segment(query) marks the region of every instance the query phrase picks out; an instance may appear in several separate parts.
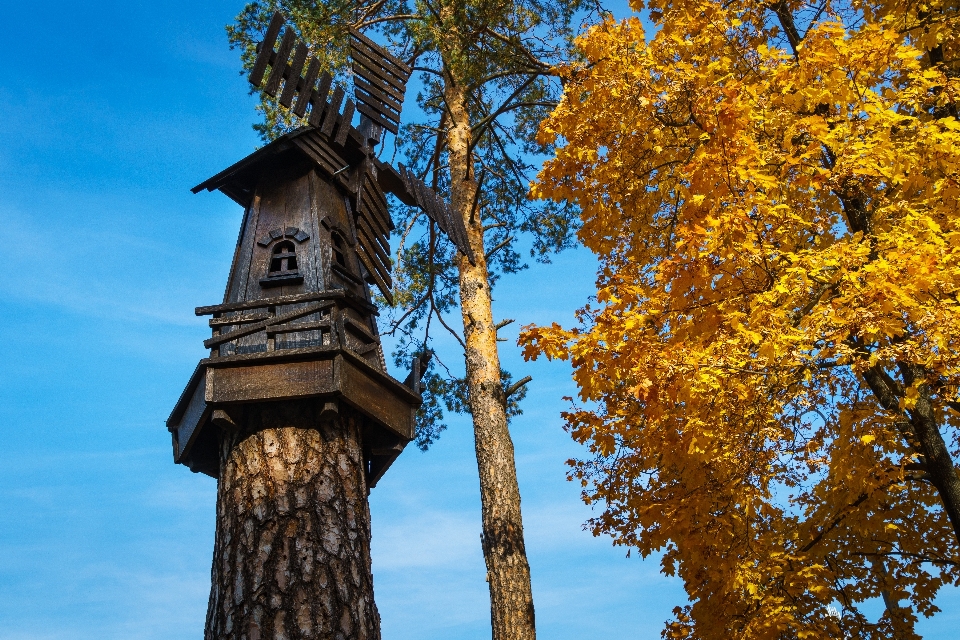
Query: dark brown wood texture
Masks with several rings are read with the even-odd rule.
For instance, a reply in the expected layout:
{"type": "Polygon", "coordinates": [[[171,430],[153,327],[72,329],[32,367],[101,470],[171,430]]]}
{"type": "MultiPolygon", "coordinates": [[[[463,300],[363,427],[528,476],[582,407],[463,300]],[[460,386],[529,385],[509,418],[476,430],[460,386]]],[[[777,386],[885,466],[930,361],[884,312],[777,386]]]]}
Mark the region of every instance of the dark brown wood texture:
{"type": "Polygon", "coordinates": [[[334,380],[334,359],[271,363],[247,367],[229,367],[211,370],[209,375],[211,383],[208,387],[208,395],[213,403],[234,403],[268,399],[281,400],[331,394],[337,391],[334,380]]]}
{"type": "Polygon", "coordinates": [[[393,305],[389,236],[394,226],[390,217],[386,198],[373,176],[368,172],[360,175],[360,188],[357,200],[356,229],[359,245],[357,253],[372,280],[387,300],[389,304],[393,305]]]}
{"type": "Polygon", "coordinates": [[[460,252],[464,254],[472,264],[476,265],[476,259],[467,236],[467,232],[462,218],[452,212],[444,201],[431,188],[426,185],[405,167],[401,165],[399,173],[407,191],[412,195],[416,203],[440,228],[443,233],[448,236],[460,252]]]}
{"type": "Polygon", "coordinates": [[[281,13],[276,12],[272,17],[262,43],[260,44],[259,51],[250,75],[250,81],[254,86],[258,86],[262,80],[268,65],[276,54],[273,47],[282,27],[284,23],[284,19],[281,13]]]}
{"type": "Polygon", "coordinates": [[[262,640],[282,638],[380,640],[379,616],[374,603],[370,553],[370,521],[360,427],[356,420],[321,402],[289,402],[248,405],[236,431],[223,433],[217,504],[217,522],[211,588],[205,633],[206,640],[262,640]]]}
{"type": "Polygon", "coordinates": [[[341,116],[339,112],[344,90],[337,88],[329,103],[327,98],[332,82],[332,76],[325,72],[320,78],[319,84],[314,86],[320,71],[319,61],[309,56],[309,48],[298,40],[293,29],[288,27],[284,31],[279,45],[275,50],[276,40],[286,19],[277,11],[272,18],[259,49],[249,80],[254,87],[259,87],[269,66],[270,73],[263,87],[264,94],[278,98],[278,103],[294,112],[299,117],[307,117],[310,125],[320,128],[329,137],[334,137],[334,128],[337,127],[336,139],[342,147],[350,131],[355,108],[353,101],[348,101],[341,116]],[[306,75],[302,75],[306,64],[306,75]]]}
{"type": "Polygon", "coordinates": [[[300,294],[325,289],[319,250],[320,231],[317,225],[309,175],[305,173],[292,179],[285,176],[272,177],[266,176],[247,210],[237,247],[224,302],[229,303],[300,294]],[[260,279],[267,275],[272,254],[273,244],[262,245],[260,241],[270,236],[271,231],[289,228],[301,229],[307,238],[299,242],[293,237],[297,250],[298,269],[304,278],[303,284],[278,287],[265,292],[260,284],[260,279]]]}
{"type": "Polygon", "coordinates": [[[357,101],[357,110],[388,131],[397,134],[399,125],[406,84],[412,71],[410,67],[355,29],[351,29],[351,55],[353,62],[355,97],[357,101]]]}

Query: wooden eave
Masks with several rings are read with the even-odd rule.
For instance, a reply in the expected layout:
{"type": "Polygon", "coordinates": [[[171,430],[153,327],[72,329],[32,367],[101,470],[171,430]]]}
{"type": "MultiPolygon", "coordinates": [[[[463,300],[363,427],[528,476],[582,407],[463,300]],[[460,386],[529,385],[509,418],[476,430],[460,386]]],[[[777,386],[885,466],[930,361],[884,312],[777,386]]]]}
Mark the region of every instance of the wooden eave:
{"type": "MultiPolygon", "coordinates": [[[[273,172],[280,170],[287,165],[293,166],[304,161],[317,163],[295,143],[295,139],[304,136],[323,136],[316,127],[305,126],[280,137],[191,189],[193,193],[219,190],[243,207],[248,206],[251,200],[259,178],[268,171],[273,172]]],[[[342,147],[337,146],[336,150],[351,167],[362,161],[364,154],[359,133],[351,126],[350,134],[342,147]]],[[[331,141],[325,139],[325,144],[334,145],[331,141]]]]}
{"type": "MultiPolygon", "coordinates": [[[[306,161],[320,165],[294,140],[302,136],[322,137],[325,144],[333,146],[332,142],[315,127],[305,126],[280,137],[191,189],[193,193],[219,190],[243,207],[247,207],[252,199],[259,178],[267,171],[274,171],[306,161]]],[[[415,206],[415,197],[407,191],[399,173],[389,164],[374,158],[377,170],[377,181],[382,191],[393,194],[404,204],[415,206]]],[[[365,155],[360,134],[352,127],[343,147],[336,145],[335,149],[351,167],[361,163],[365,155]]]]}

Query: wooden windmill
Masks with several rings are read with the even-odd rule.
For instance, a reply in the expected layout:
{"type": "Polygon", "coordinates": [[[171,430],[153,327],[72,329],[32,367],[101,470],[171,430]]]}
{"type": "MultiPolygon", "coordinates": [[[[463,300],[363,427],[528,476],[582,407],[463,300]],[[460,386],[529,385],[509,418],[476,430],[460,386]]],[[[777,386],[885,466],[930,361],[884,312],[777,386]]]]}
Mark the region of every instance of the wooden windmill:
{"type": "Polygon", "coordinates": [[[384,129],[396,135],[410,67],[355,30],[350,33],[355,98],[346,100],[342,88],[331,89],[333,81],[277,12],[267,30],[249,79],[309,124],[279,138],[192,189],[219,190],[245,208],[223,304],[196,308],[197,315],[209,316],[213,336],[204,342],[211,355],[200,362],[166,423],[172,435],[174,461],[218,479],[218,524],[206,637],[274,637],[285,612],[307,609],[311,627],[350,637],[380,637],[370,574],[367,494],[414,435],[414,415],[420,404],[421,361],[417,359],[403,384],[386,371],[368,284],[375,286],[392,305],[390,245],[391,222],[386,193],[423,210],[470,261],[474,261],[461,217],[452,214],[441,198],[402,165],[398,170],[376,158],[373,150],[384,129]],[[262,549],[277,550],[277,522],[284,523],[285,540],[311,554],[313,570],[283,568],[286,584],[271,586],[263,578],[278,560],[262,549]],[[317,566],[326,567],[326,587],[313,577],[317,566]]]}

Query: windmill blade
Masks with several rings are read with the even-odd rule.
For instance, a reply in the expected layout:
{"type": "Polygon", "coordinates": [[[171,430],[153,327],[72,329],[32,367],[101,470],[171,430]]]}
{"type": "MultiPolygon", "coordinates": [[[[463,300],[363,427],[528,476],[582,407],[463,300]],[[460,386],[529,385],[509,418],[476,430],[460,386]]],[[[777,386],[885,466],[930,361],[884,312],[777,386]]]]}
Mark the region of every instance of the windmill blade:
{"type": "Polygon", "coordinates": [[[332,83],[332,77],[328,72],[320,73],[320,63],[309,55],[309,48],[297,39],[295,32],[289,26],[284,30],[285,19],[279,11],[273,15],[261,44],[249,78],[253,87],[259,87],[266,76],[263,92],[272,97],[279,95],[278,102],[299,117],[307,117],[310,125],[318,128],[341,147],[345,144],[355,110],[360,110],[351,99],[347,101],[341,116],[340,107],[345,93],[338,87],[328,102],[328,97],[332,83]],[[277,39],[282,29],[283,34],[277,47],[277,39]]]}
{"type": "Polygon", "coordinates": [[[434,190],[427,186],[405,167],[401,165],[399,173],[406,189],[416,203],[440,228],[443,233],[447,235],[461,253],[467,257],[471,264],[475,265],[475,256],[470,245],[463,219],[450,209],[434,190]]]}
{"type": "Polygon", "coordinates": [[[364,171],[361,177],[357,201],[357,208],[355,218],[358,243],[358,255],[371,279],[391,305],[393,304],[392,289],[392,264],[390,258],[389,236],[394,227],[390,217],[386,198],[377,181],[368,171],[364,171]]]}
{"type": "Polygon", "coordinates": [[[412,71],[410,67],[355,29],[350,28],[350,52],[353,63],[356,110],[383,128],[397,135],[405,91],[406,83],[412,71]]]}

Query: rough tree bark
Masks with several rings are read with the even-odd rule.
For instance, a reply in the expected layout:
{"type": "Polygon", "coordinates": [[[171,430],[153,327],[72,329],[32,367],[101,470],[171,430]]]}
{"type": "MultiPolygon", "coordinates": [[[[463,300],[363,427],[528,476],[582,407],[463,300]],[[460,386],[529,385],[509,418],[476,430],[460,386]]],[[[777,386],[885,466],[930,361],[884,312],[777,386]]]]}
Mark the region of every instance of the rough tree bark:
{"type": "Polygon", "coordinates": [[[925,380],[927,375],[922,366],[906,363],[898,363],[903,377],[903,384],[895,380],[879,366],[870,367],[862,375],[881,407],[892,413],[903,415],[906,419],[905,437],[909,445],[922,456],[922,463],[931,483],[937,491],[958,540],[960,542],[960,477],[940,430],[928,382],[922,382],[919,386],[918,402],[911,411],[902,411],[899,406],[900,398],[904,396],[904,388],[925,380]]]}
{"type": "Polygon", "coordinates": [[[508,429],[505,398],[500,376],[500,365],[491,305],[492,301],[484,252],[483,232],[479,216],[472,215],[477,188],[469,155],[471,129],[465,89],[447,74],[444,93],[451,125],[448,131],[452,208],[464,218],[470,243],[476,258],[476,266],[471,265],[463,256],[458,257],[460,296],[465,340],[466,378],[475,436],[475,446],[480,478],[482,521],[482,544],[490,593],[493,640],[534,640],[536,636],[534,611],[529,566],[525,550],[519,492],[512,439],[508,429]]]}
{"type": "Polygon", "coordinates": [[[359,430],[356,421],[348,417],[321,417],[320,402],[281,402],[246,405],[237,431],[222,437],[220,478],[218,483],[217,520],[211,590],[205,633],[205,640],[249,640],[317,638],[343,640],[380,640],[380,620],[373,598],[370,546],[370,520],[359,430]]]}

